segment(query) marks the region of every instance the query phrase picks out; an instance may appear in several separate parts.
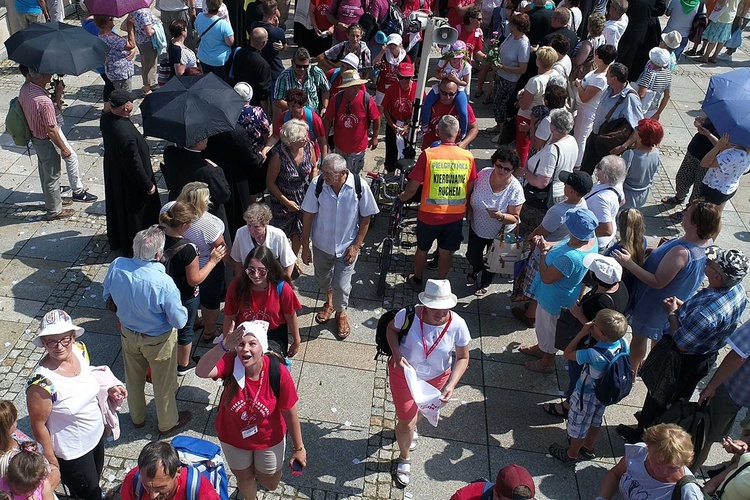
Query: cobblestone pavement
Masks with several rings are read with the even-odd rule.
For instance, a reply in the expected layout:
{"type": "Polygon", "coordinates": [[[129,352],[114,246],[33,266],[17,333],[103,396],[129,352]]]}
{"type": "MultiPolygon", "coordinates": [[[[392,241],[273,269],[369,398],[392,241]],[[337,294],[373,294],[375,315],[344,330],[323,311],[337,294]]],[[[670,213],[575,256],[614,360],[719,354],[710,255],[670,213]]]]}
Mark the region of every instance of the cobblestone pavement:
{"type": "MultiPolygon", "coordinates": [[[[513,351],[522,343],[534,340],[534,331],[524,329],[510,316],[509,282],[501,279],[491,287],[491,294],[478,301],[465,286],[465,246],[458,253],[450,278],[460,303],[455,310],[466,319],[473,337],[470,366],[453,400],[443,410],[439,427],[420,426],[419,447],[414,454],[412,484],[404,491],[391,486],[391,461],[394,457],[394,410],[387,385],[385,363],[374,361],[374,328],[383,310],[416,302],[416,296],[403,282],[412,266],[411,250],[397,249],[384,298],[375,297],[379,244],[386,231],[387,216],[377,216],[357,267],[350,311],[351,337],[339,342],[328,327],[315,324],[313,317],[323,300],[308,269],[298,281],[303,309],[299,317],[304,343],[291,368],[301,396],[299,408],[310,463],[303,476],[293,477],[284,471],[283,484],[275,492],[259,494],[262,499],[291,498],[448,498],[456,488],[479,477],[492,477],[501,466],[515,462],[528,467],[537,482],[538,498],[573,499],[593,498],[601,478],[623,453],[623,444],[614,431],[618,423],[634,423],[633,413],[644,397],[643,384],[637,384],[631,396],[606,411],[605,430],[596,447],[597,459],[569,469],[547,455],[548,444],[565,440],[564,424],[546,415],[538,405],[559,400],[567,379],[562,361],[553,375],[532,374],[521,368],[525,356],[513,351]]],[[[101,200],[91,205],[75,204],[76,217],[61,222],[42,222],[42,201],[35,160],[13,146],[7,134],[0,137],[0,395],[13,401],[19,410],[19,427],[30,432],[23,391],[26,379],[42,354],[30,342],[45,311],[64,307],[87,332],[84,339],[95,364],[108,364],[119,376],[124,376],[116,318],[103,308],[102,283],[110,258],[105,235],[102,162],[98,127],[102,81],[90,72],[82,77],[68,77],[64,129],[80,157],[83,182],[101,200]]],[[[644,209],[649,237],[673,236],[679,231],[668,216],[672,211],[657,201],[673,192],[674,179],[710,76],[748,63],[744,49],[735,54],[735,62],[710,66],[684,61],[678,66],[673,84],[673,100],[661,117],[667,133],[661,149],[662,166],[656,176],[649,204],[644,209]]],[[[152,403],[145,428],[134,430],[125,406],[121,414],[122,435],[118,441],[107,445],[103,486],[116,488],[146,442],[159,437],[152,403]]],[[[213,424],[220,385],[191,375],[182,378],[177,395],[180,407],[196,414],[186,433],[216,441],[213,424]]],[[[728,204],[718,244],[750,251],[748,179],[743,178],[739,195],[728,204]]],[[[0,63],[0,114],[4,115],[21,82],[13,63],[0,63]]],[[[472,148],[480,167],[488,165],[492,147],[489,133],[482,132],[472,148]]],[[[367,155],[367,170],[380,170],[385,149],[382,145],[367,155]]],[[[491,108],[476,105],[481,130],[492,126],[491,108]]],[[[149,139],[156,167],[164,142],[149,139]]],[[[724,457],[715,449],[707,465],[721,462],[724,457]]],[[[195,351],[202,354],[207,348],[201,344],[195,351]]]]}

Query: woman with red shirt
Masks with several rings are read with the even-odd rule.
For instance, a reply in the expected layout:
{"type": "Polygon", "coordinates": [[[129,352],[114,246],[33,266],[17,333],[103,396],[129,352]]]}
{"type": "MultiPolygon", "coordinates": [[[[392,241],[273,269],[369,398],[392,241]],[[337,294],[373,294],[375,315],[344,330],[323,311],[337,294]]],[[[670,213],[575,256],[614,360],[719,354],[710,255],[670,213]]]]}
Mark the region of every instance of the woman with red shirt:
{"type": "Polygon", "coordinates": [[[395,33],[388,35],[385,49],[377,56],[373,62],[374,66],[379,67],[380,71],[377,83],[375,100],[377,105],[381,107],[386,92],[389,87],[398,82],[398,75],[397,71],[398,65],[402,62],[411,62],[402,45],[402,37],[398,34],[395,33]]]}
{"type": "Polygon", "coordinates": [[[301,304],[290,284],[289,279],[278,261],[267,247],[260,244],[250,251],[244,261],[244,272],[229,285],[225,300],[223,331],[224,338],[234,329],[236,324],[256,320],[267,321],[270,325],[267,337],[278,345],[285,356],[292,357],[298,352],[301,340],[296,310],[301,309],[301,304]],[[291,346],[287,345],[290,332],[293,338],[291,346]]]}
{"type": "Polygon", "coordinates": [[[398,84],[391,85],[386,92],[382,103],[384,116],[387,123],[385,139],[386,143],[386,152],[384,168],[391,173],[396,167],[396,162],[399,156],[399,150],[403,148],[403,141],[400,148],[396,136],[405,137],[408,133],[408,128],[412,115],[417,83],[414,79],[414,67],[412,63],[402,62],[397,67],[398,84]]]}
{"type": "Polygon", "coordinates": [[[302,467],[306,466],[306,456],[296,404],[298,397],[294,383],[288,370],[273,354],[265,355],[268,350],[268,323],[264,321],[243,322],[237,328],[225,334],[221,341],[202,357],[196,369],[196,375],[202,378],[224,379],[224,388],[215,423],[215,427],[225,460],[237,480],[238,487],[244,498],[255,499],[257,494],[256,481],[269,490],[274,490],[280,482],[285,451],[285,437],[288,426],[294,449],[289,463],[298,462],[302,467]]]}

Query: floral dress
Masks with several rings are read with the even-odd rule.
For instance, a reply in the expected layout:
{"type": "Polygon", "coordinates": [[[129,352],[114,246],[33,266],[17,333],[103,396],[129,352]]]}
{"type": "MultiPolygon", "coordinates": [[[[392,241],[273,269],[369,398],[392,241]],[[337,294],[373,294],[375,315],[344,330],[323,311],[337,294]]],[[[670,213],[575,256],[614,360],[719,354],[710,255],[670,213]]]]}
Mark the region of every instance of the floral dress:
{"type": "MultiPolygon", "coordinates": [[[[303,158],[301,164],[297,165],[286,146],[279,142],[271,152],[278,155],[281,161],[279,172],[276,181],[276,185],[284,196],[301,206],[303,201],[313,167],[312,158],[312,145],[309,141],[304,147],[303,158]]],[[[301,236],[303,211],[291,212],[276,196],[270,196],[269,203],[273,217],[270,225],[282,229],[288,237],[301,236]]]]}
{"type": "Polygon", "coordinates": [[[269,119],[261,107],[248,105],[244,107],[238,119],[238,123],[246,130],[256,153],[260,154],[260,151],[263,149],[266,138],[271,134],[269,119]]]}

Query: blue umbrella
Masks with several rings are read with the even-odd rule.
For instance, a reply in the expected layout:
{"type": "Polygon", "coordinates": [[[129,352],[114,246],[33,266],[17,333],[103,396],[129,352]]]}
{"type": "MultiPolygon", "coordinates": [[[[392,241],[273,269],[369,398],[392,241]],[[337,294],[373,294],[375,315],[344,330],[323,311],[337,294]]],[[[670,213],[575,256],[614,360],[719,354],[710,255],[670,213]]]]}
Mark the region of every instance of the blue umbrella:
{"type": "Polygon", "coordinates": [[[745,147],[750,147],[750,68],[743,68],[712,77],[706,95],[702,108],[715,127],[720,136],[727,132],[730,136],[730,142],[745,147]]]}

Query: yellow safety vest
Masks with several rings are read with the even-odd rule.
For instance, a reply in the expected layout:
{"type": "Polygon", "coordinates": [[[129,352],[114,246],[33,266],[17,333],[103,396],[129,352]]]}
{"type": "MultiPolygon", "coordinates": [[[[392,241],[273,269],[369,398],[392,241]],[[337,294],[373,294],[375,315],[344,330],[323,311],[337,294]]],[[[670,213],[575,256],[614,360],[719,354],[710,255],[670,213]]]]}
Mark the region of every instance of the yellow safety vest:
{"type": "Polygon", "coordinates": [[[440,145],[440,146],[423,150],[426,157],[426,166],[420,210],[424,212],[438,214],[462,214],[466,212],[467,194],[467,186],[471,172],[474,167],[474,159],[472,154],[466,150],[455,145],[440,145]]]}

